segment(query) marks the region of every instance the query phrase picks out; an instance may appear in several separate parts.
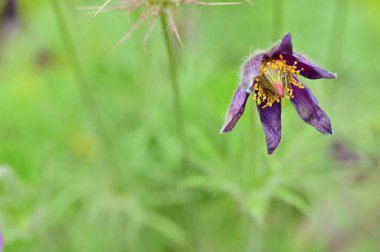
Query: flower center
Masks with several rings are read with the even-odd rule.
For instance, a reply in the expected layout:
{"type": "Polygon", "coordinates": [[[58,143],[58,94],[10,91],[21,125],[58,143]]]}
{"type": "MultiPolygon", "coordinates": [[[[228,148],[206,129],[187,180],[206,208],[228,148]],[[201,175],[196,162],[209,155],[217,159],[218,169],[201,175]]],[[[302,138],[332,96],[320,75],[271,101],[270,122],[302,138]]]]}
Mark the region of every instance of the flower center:
{"type": "Polygon", "coordinates": [[[304,69],[302,67],[301,70],[297,70],[297,61],[294,62],[293,65],[288,65],[286,61],[283,58],[282,54],[280,54],[279,59],[272,59],[267,61],[263,63],[261,67],[259,76],[255,80],[254,86],[255,94],[253,98],[256,102],[259,105],[263,104],[262,108],[271,107],[275,102],[286,101],[282,98],[288,98],[286,99],[294,98],[292,87],[294,85],[300,88],[304,88],[302,84],[294,78],[299,75],[300,71],[304,69]]]}

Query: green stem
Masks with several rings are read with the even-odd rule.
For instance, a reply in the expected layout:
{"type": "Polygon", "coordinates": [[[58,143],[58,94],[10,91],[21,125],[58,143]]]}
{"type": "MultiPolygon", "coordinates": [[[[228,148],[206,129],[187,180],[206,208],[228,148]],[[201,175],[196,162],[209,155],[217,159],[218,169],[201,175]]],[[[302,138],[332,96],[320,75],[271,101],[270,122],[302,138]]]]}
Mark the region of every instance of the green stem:
{"type": "MultiPolygon", "coordinates": [[[[328,61],[331,62],[333,72],[337,72],[339,76],[342,64],[343,55],[345,47],[347,30],[348,26],[347,21],[351,5],[351,0],[336,0],[335,3],[335,8],[333,12],[333,18],[331,28],[331,35],[327,50],[328,61]]],[[[325,95],[329,95],[331,101],[335,101],[339,95],[341,90],[339,87],[343,85],[338,85],[338,82],[345,81],[340,76],[336,81],[335,79],[336,85],[329,86],[329,92],[325,95]]]]}
{"type": "Polygon", "coordinates": [[[83,71],[77,51],[72,37],[70,32],[69,27],[64,16],[64,12],[58,0],[51,0],[52,5],[53,9],[60,32],[72,67],[75,76],[79,94],[85,108],[94,126],[98,136],[100,140],[104,145],[107,150],[110,150],[110,140],[107,133],[105,126],[102,121],[101,118],[96,101],[92,93],[92,91],[83,71]]]}
{"type": "Polygon", "coordinates": [[[247,225],[245,228],[245,233],[246,233],[248,237],[247,238],[248,242],[245,251],[249,252],[254,251],[260,252],[263,251],[263,238],[264,232],[262,224],[256,222],[256,220],[252,219],[252,217],[248,215],[244,220],[245,222],[246,220],[247,225]]]}
{"type": "Polygon", "coordinates": [[[169,62],[169,69],[170,73],[171,85],[173,93],[174,105],[176,120],[177,128],[181,145],[181,161],[183,166],[185,157],[186,141],[182,109],[182,106],[178,82],[176,62],[171,41],[169,36],[169,32],[167,26],[167,20],[165,15],[161,15],[160,17],[163,34],[167,53],[169,62]]]}
{"type": "MultiPolygon", "coordinates": [[[[178,83],[176,62],[173,50],[173,47],[170,38],[167,24],[167,20],[165,15],[160,15],[161,24],[169,62],[169,68],[171,81],[171,85],[173,93],[173,98],[176,120],[177,128],[180,142],[181,146],[181,168],[180,172],[182,173],[181,176],[187,175],[188,170],[185,168],[188,166],[186,160],[186,148],[187,148],[183,117],[181,100],[179,87],[178,83]]],[[[194,215],[194,207],[191,205],[186,205],[180,209],[182,210],[183,218],[184,225],[188,233],[192,235],[191,240],[195,240],[191,244],[197,244],[197,234],[200,233],[197,228],[196,221],[196,215],[194,215]]],[[[194,249],[181,249],[181,251],[192,250],[194,249]]]]}
{"type": "Polygon", "coordinates": [[[273,31],[273,38],[274,40],[278,40],[281,35],[283,20],[283,0],[274,0],[274,11],[273,16],[274,14],[273,31]]]}
{"type": "Polygon", "coordinates": [[[337,68],[336,71],[340,68],[342,56],[343,55],[344,45],[346,41],[345,37],[347,30],[347,21],[348,13],[350,6],[350,0],[338,0],[334,3],[336,4],[335,9],[333,14],[333,18],[331,28],[331,35],[329,43],[327,56],[332,62],[335,66],[337,68]],[[331,56],[334,55],[334,57],[331,56]]]}

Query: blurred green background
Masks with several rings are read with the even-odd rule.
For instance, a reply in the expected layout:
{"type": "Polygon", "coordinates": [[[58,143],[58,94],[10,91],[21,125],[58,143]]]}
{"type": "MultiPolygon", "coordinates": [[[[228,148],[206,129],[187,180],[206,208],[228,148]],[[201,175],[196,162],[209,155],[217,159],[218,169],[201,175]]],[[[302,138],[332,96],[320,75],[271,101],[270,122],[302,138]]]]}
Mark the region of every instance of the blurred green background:
{"type": "MultiPolygon", "coordinates": [[[[185,129],[186,145],[183,153],[176,123],[168,57],[159,20],[148,41],[149,54],[144,52],[142,44],[147,26],[133,33],[128,41],[113,51],[108,50],[128,31],[128,16],[121,12],[105,13],[92,18],[76,7],[103,4],[101,0],[35,0],[19,2],[19,22],[17,28],[0,38],[0,225],[5,239],[5,251],[145,251],[198,251],[202,252],[259,251],[335,251],[380,251],[380,119],[379,86],[380,4],[379,0],[258,0],[239,6],[179,6],[176,21],[185,45],[182,49],[173,38],[185,129]],[[267,156],[264,136],[254,102],[249,100],[244,115],[231,134],[218,135],[237,83],[241,61],[257,48],[267,49],[287,31],[292,32],[294,49],[309,56],[327,69],[339,73],[336,80],[305,80],[332,121],[334,136],[322,135],[301,120],[289,101],[283,110],[283,141],[273,156],[267,156]]],[[[131,16],[132,21],[137,19],[136,13],[131,16]]]]}

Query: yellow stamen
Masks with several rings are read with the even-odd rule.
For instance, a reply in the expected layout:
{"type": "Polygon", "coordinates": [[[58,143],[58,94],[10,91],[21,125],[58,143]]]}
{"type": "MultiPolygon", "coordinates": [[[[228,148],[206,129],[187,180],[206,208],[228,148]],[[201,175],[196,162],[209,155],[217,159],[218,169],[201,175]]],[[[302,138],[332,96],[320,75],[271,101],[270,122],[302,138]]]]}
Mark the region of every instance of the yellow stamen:
{"type": "Polygon", "coordinates": [[[298,71],[297,66],[298,62],[294,61],[293,65],[288,65],[284,59],[282,54],[280,54],[278,59],[272,59],[267,61],[263,63],[261,67],[259,76],[254,80],[254,86],[255,94],[253,98],[258,105],[262,105],[262,108],[271,107],[274,103],[278,103],[282,102],[283,107],[285,103],[285,98],[290,99],[294,98],[292,86],[293,85],[299,88],[304,88],[303,86],[296,78],[304,68],[299,69],[298,71]]]}

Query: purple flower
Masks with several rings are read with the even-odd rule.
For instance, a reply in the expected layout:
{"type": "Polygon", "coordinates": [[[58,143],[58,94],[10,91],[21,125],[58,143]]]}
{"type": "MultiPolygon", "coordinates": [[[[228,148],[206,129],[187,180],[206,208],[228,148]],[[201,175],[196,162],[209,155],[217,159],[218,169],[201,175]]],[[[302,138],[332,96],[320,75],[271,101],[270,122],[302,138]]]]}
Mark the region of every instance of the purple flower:
{"type": "Polygon", "coordinates": [[[286,99],[289,99],[294,106],[302,120],[311,125],[324,134],[332,134],[331,124],[329,119],[325,112],[320,108],[317,100],[307,86],[297,78],[301,75],[309,79],[329,78],[336,78],[336,76],[319,66],[313,63],[305,57],[292,51],[291,33],[287,33],[279,43],[271,48],[268,52],[258,53],[248,58],[241,71],[241,81],[236,91],[226,117],[226,122],[220,133],[226,133],[232,130],[243,113],[249,95],[253,93],[253,99],[256,103],[260,118],[264,131],[266,139],[268,154],[272,154],[280,142],[281,138],[281,109],[286,99]]]}

